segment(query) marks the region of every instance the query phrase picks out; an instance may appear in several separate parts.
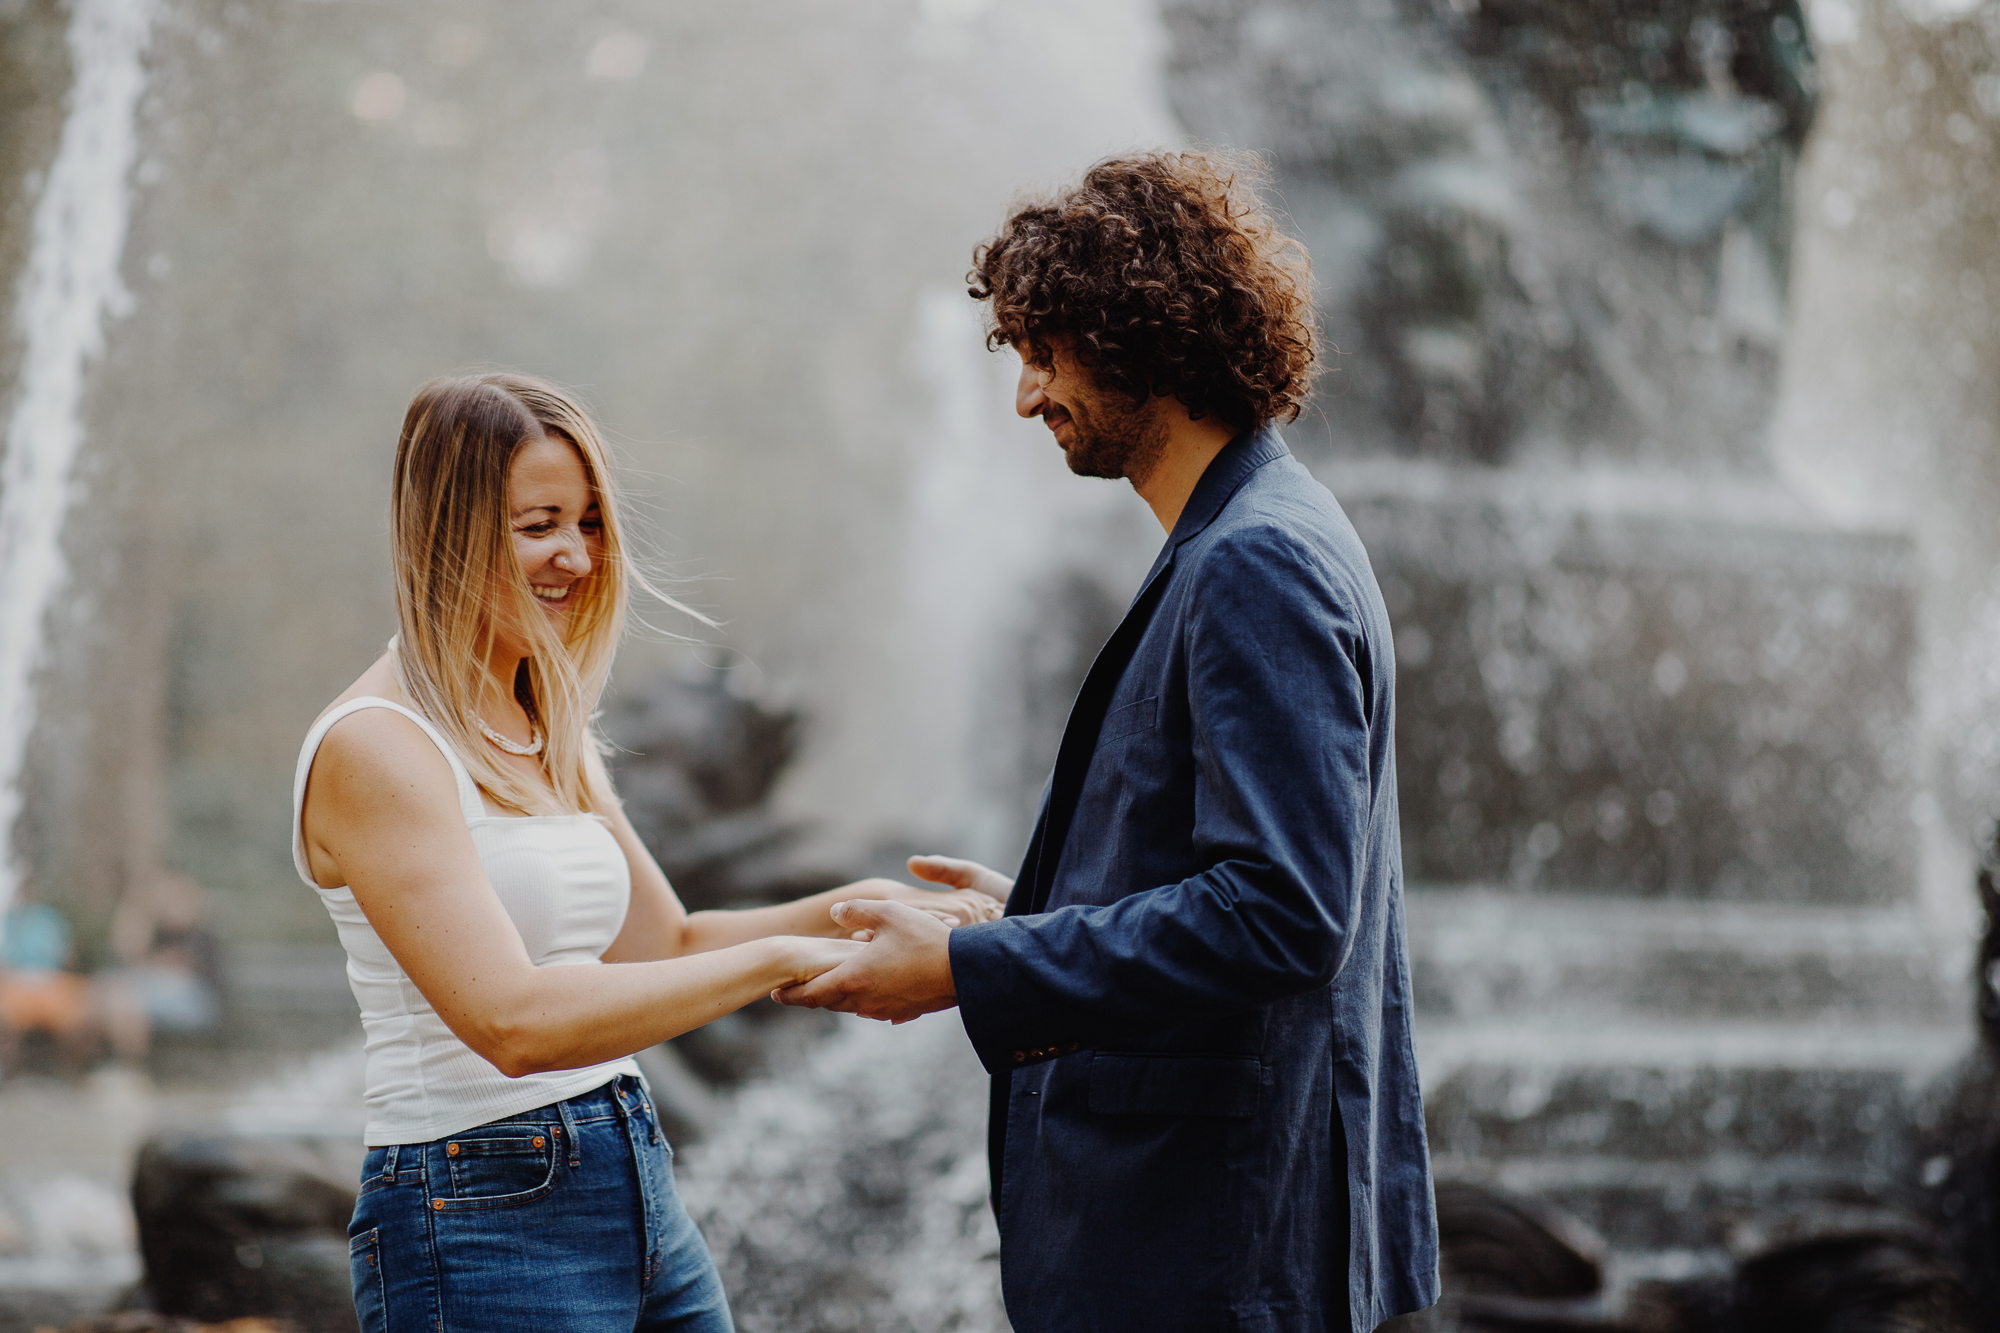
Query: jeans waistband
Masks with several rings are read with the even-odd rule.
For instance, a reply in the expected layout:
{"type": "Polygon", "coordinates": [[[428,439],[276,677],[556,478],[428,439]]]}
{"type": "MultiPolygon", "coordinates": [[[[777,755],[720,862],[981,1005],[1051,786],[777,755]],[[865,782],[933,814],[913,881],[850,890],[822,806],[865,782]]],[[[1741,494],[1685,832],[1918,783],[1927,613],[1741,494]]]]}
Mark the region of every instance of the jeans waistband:
{"type": "Polygon", "coordinates": [[[588,1121],[615,1118],[642,1110],[651,1111],[650,1100],[641,1081],[630,1074],[619,1074],[598,1087],[556,1103],[509,1115],[491,1123],[527,1122],[551,1122],[561,1120],[588,1121]]]}

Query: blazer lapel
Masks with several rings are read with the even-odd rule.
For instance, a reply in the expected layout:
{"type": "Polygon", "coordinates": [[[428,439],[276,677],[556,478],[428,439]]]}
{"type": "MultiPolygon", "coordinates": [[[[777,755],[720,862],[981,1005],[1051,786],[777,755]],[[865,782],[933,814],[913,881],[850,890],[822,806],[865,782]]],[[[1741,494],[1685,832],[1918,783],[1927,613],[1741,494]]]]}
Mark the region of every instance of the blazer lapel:
{"type": "Polygon", "coordinates": [[[1009,897],[1008,914],[1037,913],[1046,908],[1049,891],[1109,702],[1157,606],[1175,546],[1169,542],[1127,614],[1091,666],[1067,722],[1045,802],[1023,868],[1023,880],[1009,897]]]}
{"type": "Polygon", "coordinates": [[[1156,610],[1178,547],[1207,527],[1254,470],[1289,452],[1274,428],[1268,425],[1238,436],[1214,459],[1204,473],[1126,615],[1091,666],[1068,719],[1055,766],[1022,867],[1005,909],[1009,916],[1045,911],[1059,860],[1109,702],[1156,610]]]}

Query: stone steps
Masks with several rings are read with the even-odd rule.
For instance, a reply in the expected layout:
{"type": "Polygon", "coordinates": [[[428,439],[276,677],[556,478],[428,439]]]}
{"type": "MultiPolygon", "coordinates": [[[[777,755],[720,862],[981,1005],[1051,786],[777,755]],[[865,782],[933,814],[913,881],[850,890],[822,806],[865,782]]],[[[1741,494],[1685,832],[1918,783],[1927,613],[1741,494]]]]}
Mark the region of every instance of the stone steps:
{"type": "Polygon", "coordinates": [[[1702,902],[1667,902],[1453,890],[1410,893],[1410,942],[1419,1009],[1416,1038],[1435,1165],[1441,1178],[1475,1181],[1550,1201],[1597,1229],[1628,1266],[1711,1262],[1737,1222],[1829,1197],[1882,1194],[1918,1184],[1906,1130],[1923,1092],[1972,1048],[1968,941],[1941,943],[1913,910],[1702,902]]]}
{"type": "Polygon", "coordinates": [[[1944,941],[1911,909],[1637,899],[1573,894],[1511,894],[1475,889],[1413,889],[1407,896],[1414,986],[1421,1014],[1482,1021],[1506,1014],[1577,1015],[1593,1025],[1608,1016],[1676,1020],[1843,1015],[1950,1023],[1967,1011],[1972,937],[1944,941]]]}
{"type": "Polygon", "coordinates": [[[1857,1154],[1864,1151],[1920,1090],[1964,1053],[1965,1033],[1953,1029],[1894,1028],[1832,1030],[1804,1025],[1769,1024],[1696,1034],[1629,1027],[1555,1027],[1512,1042],[1488,1029],[1419,1027],[1417,1039],[1433,1135],[1455,1152],[1471,1155],[1615,1154],[1640,1160],[1677,1161],[1713,1152],[1857,1154]]]}

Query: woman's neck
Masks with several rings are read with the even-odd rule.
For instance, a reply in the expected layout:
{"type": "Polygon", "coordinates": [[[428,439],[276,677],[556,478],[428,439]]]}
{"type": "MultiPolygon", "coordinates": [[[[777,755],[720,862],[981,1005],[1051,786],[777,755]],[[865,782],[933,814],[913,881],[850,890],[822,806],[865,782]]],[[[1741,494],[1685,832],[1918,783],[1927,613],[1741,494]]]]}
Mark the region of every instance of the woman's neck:
{"type": "Polygon", "coordinates": [[[497,655],[488,662],[481,681],[477,701],[477,710],[481,719],[494,729],[511,738],[527,742],[534,726],[527,710],[516,696],[515,683],[524,658],[497,655]]]}

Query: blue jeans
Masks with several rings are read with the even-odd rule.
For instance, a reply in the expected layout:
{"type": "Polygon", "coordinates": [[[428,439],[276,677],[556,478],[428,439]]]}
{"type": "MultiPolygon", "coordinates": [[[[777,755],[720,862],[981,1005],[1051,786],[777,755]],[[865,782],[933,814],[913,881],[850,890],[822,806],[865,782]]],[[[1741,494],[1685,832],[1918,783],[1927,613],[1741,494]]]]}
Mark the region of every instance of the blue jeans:
{"type": "Polygon", "coordinates": [[[432,1142],[370,1149],[350,1230],[353,1291],[362,1333],[606,1333],[657,1329],[681,1333],[732,1333],[731,1317],[713,1260],[675,1190],[668,1147],[643,1083],[621,1075],[596,1090],[432,1142]]]}

